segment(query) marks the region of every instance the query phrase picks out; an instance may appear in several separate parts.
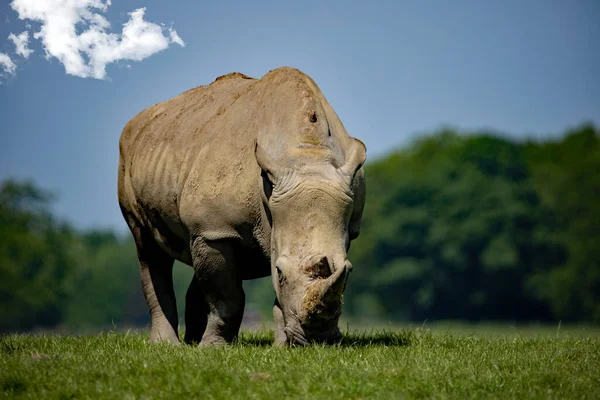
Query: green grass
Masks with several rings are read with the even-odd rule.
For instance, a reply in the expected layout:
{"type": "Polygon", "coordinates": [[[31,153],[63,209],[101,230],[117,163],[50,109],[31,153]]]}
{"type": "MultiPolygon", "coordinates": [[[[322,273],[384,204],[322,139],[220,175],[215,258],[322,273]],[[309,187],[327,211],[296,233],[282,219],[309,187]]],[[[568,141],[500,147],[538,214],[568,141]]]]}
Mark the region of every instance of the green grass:
{"type": "Polygon", "coordinates": [[[326,399],[391,398],[600,398],[600,338],[597,331],[589,331],[589,335],[571,335],[554,329],[538,335],[514,333],[483,335],[466,332],[456,333],[446,329],[413,329],[390,332],[348,333],[339,345],[281,349],[271,347],[272,333],[244,333],[234,345],[222,348],[198,348],[189,346],[147,345],[144,334],[108,332],[92,336],[42,336],[12,335],[0,337],[0,391],[7,397],[75,399],[86,398],[126,399],[131,398],[275,399],[294,398],[326,399]]]}

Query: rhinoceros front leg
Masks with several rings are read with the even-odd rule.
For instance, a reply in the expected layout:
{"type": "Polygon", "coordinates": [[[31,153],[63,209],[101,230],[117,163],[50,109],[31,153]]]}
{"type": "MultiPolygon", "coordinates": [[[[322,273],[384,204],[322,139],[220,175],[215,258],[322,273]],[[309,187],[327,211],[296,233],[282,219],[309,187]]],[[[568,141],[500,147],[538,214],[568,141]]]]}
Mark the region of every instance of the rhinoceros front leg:
{"type": "Polygon", "coordinates": [[[185,313],[185,322],[186,326],[185,331],[185,337],[184,341],[189,344],[200,343],[203,335],[206,329],[208,317],[210,310],[201,287],[201,281],[194,275],[188,289],[186,294],[185,313]]]}
{"type": "Polygon", "coordinates": [[[237,336],[242,320],[245,302],[245,296],[242,285],[242,280],[238,277],[235,256],[235,245],[232,241],[226,240],[212,241],[208,242],[198,238],[192,242],[191,247],[194,267],[196,272],[197,281],[208,306],[208,314],[206,326],[200,345],[222,345],[231,342],[237,336]]]}
{"type": "Polygon", "coordinates": [[[180,343],[177,331],[178,320],[175,295],[173,287],[172,272],[174,260],[159,247],[150,233],[142,228],[134,225],[132,231],[137,249],[139,262],[142,288],[151,316],[151,330],[149,342],[170,342],[176,344],[180,343]]]}

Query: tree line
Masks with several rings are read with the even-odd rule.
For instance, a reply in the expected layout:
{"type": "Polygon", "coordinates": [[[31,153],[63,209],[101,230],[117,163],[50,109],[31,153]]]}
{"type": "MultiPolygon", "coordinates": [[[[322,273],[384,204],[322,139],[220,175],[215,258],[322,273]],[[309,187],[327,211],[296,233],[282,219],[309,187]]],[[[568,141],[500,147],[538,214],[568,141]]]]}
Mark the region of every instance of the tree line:
{"type": "MultiPolygon", "coordinates": [[[[593,125],[583,125],[555,139],[519,141],[491,132],[460,133],[443,129],[366,164],[367,198],[360,237],[352,245],[349,256],[355,267],[346,289],[344,316],[402,321],[452,319],[469,320],[550,321],[554,320],[600,322],[600,133],[593,125]]],[[[81,328],[116,325],[144,325],[150,321],[140,287],[135,248],[130,236],[102,230],[81,231],[51,215],[52,194],[30,182],[6,180],[0,189],[0,331],[66,326],[81,328]]],[[[245,283],[247,298],[269,314],[274,294],[269,278],[245,283]]],[[[175,266],[174,279],[180,304],[192,273],[190,268],[175,266]]]]}

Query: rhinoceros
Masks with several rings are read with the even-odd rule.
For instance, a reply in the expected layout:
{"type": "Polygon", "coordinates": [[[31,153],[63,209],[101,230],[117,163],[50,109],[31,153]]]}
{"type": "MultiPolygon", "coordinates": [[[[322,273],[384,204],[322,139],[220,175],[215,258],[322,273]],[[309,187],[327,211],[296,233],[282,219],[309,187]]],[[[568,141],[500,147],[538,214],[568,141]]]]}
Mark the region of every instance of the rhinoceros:
{"type": "Polygon", "coordinates": [[[191,266],[195,272],[186,294],[184,342],[205,345],[221,345],[231,342],[239,332],[245,304],[242,281],[271,275],[275,294],[273,311],[275,324],[275,345],[305,344],[336,341],[341,335],[338,325],[346,282],[352,266],[347,258],[350,242],[358,236],[365,198],[364,165],[367,147],[360,141],[350,136],[315,82],[298,69],[283,67],[271,71],[258,80],[236,72],[221,76],[209,85],[197,87],[142,111],[127,123],[121,134],[118,179],[118,198],[121,210],[135,241],[140,266],[142,287],[151,317],[150,342],[165,341],[179,344],[178,320],[172,275],[174,259],[191,266]]]}

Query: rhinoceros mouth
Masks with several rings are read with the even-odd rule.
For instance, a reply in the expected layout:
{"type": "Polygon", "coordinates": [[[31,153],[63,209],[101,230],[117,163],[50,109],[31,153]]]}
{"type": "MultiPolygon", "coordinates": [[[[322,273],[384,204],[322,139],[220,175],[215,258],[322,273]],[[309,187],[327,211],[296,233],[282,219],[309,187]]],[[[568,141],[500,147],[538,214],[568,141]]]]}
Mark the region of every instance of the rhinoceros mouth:
{"type": "Polygon", "coordinates": [[[297,326],[288,326],[283,329],[287,337],[290,344],[297,345],[307,346],[311,344],[334,344],[340,341],[342,336],[341,332],[337,326],[324,330],[312,330],[303,329],[297,326]]]}
{"type": "Polygon", "coordinates": [[[296,344],[305,346],[310,345],[310,341],[306,337],[304,333],[300,328],[287,326],[283,329],[288,339],[289,343],[293,345],[296,344]]]}

